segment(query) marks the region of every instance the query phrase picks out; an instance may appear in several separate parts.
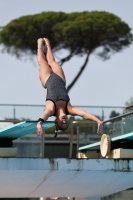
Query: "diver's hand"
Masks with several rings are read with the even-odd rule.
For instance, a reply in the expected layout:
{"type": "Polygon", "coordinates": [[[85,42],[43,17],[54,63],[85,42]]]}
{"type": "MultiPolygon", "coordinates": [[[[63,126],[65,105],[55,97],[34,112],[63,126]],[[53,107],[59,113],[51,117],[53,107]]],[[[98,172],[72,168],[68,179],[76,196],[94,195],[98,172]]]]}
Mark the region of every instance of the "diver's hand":
{"type": "Polygon", "coordinates": [[[98,124],[97,133],[98,134],[100,135],[102,132],[103,124],[104,123],[100,121],[96,124],[98,124]]]}
{"type": "Polygon", "coordinates": [[[43,134],[42,123],[40,120],[37,124],[36,129],[37,127],[37,135],[40,136],[43,134]]]}

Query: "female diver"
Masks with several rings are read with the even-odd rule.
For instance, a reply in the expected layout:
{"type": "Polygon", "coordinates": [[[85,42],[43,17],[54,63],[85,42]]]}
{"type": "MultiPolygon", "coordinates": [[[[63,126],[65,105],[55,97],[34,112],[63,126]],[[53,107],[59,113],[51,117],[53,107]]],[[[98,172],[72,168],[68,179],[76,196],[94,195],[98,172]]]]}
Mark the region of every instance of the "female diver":
{"type": "Polygon", "coordinates": [[[69,97],[65,86],[66,84],[66,80],[62,67],[55,61],[51,48],[49,40],[46,38],[39,38],[38,41],[38,54],[37,58],[38,64],[40,67],[40,73],[39,75],[42,86],[46,89],[46,108],[42,115],[38,120],[37,127],[37,134],[42,136],[43,132],[42,127],[42,123],[47,120],[50,116],[54,116],[56,117],[55,122],[56,126],[56,130],[63,130],[67,129],[69,124],[67,115],[75,115],[85,118],[83,119],[91,120],[97,123],[98,127],[97,129],[97,133],[100,134],[101,133],[102,123],[98,118],[93,115],[78,108],[73,107],[70,102],[70,98],[69,97]],[[44,50],[44,45],[45,43],[45,46],[46,56],[44,50]]]}

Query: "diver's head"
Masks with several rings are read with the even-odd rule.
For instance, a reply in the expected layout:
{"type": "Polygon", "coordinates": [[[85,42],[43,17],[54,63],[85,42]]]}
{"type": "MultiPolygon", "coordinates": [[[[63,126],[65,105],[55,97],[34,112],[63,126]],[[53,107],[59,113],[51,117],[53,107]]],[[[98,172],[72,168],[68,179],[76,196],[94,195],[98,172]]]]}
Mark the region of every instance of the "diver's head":
{"type": "Polygon", "coordinates": [[[66,114],[62,115],[60,115],[60,116],[56,118],[55,122],[56,130],[63,130],[67,129],[69,125],[68,118],[66,114]]]}

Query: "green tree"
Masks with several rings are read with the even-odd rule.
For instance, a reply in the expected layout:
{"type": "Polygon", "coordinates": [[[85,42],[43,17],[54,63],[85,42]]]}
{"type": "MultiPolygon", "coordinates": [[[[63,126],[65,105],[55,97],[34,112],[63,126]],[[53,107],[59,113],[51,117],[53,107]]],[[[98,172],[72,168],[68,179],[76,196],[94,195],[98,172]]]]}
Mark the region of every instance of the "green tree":
{"type": "Polygon", "coordinates": [[[112,118],[120,115],[120,113],[119,113],[114,110],[110,113],[110,118],[112,118]]]}
{"type": "Polygon", "coordinates": [[[89,12],[85,11],[85,12],[66,13],[60,12],[44,12],[39,14],[26,16],[21,17],[12,21],[4,27],[0,33],[0,43],[4,45],[4,49],[9,53],[15,54],[18,57],[22,56],[24,53],[29,54],[37,54],[36,45],[36,40],[41,37],[48,37],[51,42],[52,46],[53,52],[64,49],[68,51],[68,55],[64,58],[60,58],[60,64],[63,65],[66,61],[70,60],[74,56],[81,56],[85,55],[85,60],[79,71],[70,84],[67,88],[68,92],[72,88],[84,70],[87,65],[89,60],[89,56],[94,53],[104,60],[108,59],[113,54],[122,50],[127,47],[131,44],[133,40],[133,36],[131,32],[131,28],[117,16],[111,13],[106,12],[102,11],[97,11],[89,12]]]}
{"type": "Polygon", "coordinates": [[[130,106],[133,105],[133,96],[131,97],[130,98],[125,104],[126,106],[130,106]]]}

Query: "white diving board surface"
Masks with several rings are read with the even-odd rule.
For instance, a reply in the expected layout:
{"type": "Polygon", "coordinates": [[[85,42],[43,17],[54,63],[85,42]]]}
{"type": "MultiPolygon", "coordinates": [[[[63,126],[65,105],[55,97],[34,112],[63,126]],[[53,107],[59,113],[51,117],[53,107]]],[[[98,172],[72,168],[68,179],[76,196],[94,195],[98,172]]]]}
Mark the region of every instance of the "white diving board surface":
{"type": "MultiPolygon", "coordinates": [[[[7,138],[16,139],[25,135],[30,134],[36,132],[36,129],[37,121],[23,121],[25,122],[21,122],[5,128],[1,129],[0,130],[0,136],[1,140],[3,138],[7,138]]],[[[55,125],[55,122],[53,121],[47,121],[43,123],[42,128],[45,129],[46,129],[55,125]]]]}
{"type": "MultiPolygon", "coordinates": [[[[79,146],[79,150],[100,150],[100,141],[98,142],[91,144],[80,147],[79,146]]],[[[122,135],[111,138],[112,143],[114,141],[126,139],[127,140],[133,140],[133,132],[132,132],[130,133],[129,133],[122,135]]]]}

